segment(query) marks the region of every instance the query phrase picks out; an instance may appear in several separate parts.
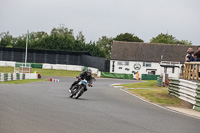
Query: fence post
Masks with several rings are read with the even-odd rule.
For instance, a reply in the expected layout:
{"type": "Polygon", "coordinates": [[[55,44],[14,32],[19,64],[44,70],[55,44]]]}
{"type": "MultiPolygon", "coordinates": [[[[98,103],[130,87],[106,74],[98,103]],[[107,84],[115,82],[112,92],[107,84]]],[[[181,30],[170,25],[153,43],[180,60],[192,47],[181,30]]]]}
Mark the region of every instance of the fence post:
{"type": "Polygon", "coordinates": [[[189,71],[188,80],[191,79],[191,64],[189,64],[189,71]]]}
{"type": "Polygon", "coordinates": [[[187,79],[188,78],[187,74],[188,76],[188,64],[185,63],[185,70],[184,75],[184,79],[187,79]]]}

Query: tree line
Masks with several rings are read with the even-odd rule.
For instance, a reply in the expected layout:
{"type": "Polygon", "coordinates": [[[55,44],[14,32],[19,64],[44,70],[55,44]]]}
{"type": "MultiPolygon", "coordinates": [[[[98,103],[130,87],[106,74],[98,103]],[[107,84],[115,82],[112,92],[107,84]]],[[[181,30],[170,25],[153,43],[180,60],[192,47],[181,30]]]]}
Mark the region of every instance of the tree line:
{"type": "MultiPolygon", "coordinates": [[[[86,51],[90,52],[93,56],[110,58],[111,45],[113,40],[119,41],[138,42],[144,42],[143,40],[131,33],[122,33],[116,36],[115,38],[104,36],[103,36],[97,40],[99,41],[93,42],[91,41],[88,43],[85,42],[85,38],[82,32],[79,32],[77,36],[75,37],[72,29],[69,29],[62,25],[61,25],[57,28],[53,28],[49,35],[45,32],[41,31],[42,32],[32,32],[29,34],[30,38],[28,44],[28,48],[31,49],[39,49],[67,51],[86,51]]],[[[23,35],[17,37],[13,37],[9,32],[4,32],[0,33],[0,47],[22,48],[26,48],[26,44],[27,34],[23,34],[23,35]]],[[[191,41],[185,40],[178,40],[174,37],[171,35],[162,33],[157,36],[152,38],[149,43],[156,43],[175,44],[188,45],[192,45],[191,41]]]]}

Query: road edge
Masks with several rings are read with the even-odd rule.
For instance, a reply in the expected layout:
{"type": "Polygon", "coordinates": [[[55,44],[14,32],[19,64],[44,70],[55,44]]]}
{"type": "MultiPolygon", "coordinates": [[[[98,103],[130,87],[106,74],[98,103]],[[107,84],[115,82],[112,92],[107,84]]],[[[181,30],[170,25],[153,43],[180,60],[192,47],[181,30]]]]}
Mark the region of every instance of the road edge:
{"type": "Polygon", "coordinates": [[[162,106],[152,102],[146,100],[136,95],[134,95],[134,94],[129,92],[122,88],[124,86],[117,86],[117,87],[113,85],[119,85],[119,83],[115,83],[115,84],[108,85],[114,88],[118,88],[122,91],[135,97],[143,101],[158,107],[164,109],[164,110],[168,110],[168,111],[176,113],[187,116],[197,119],[199,119],[200,121],[200,117],[198,116],[193,115],[188,113],[182,112],[178,110],[175,110],[171,108],[169,108],[166,106],[162,106]]]}

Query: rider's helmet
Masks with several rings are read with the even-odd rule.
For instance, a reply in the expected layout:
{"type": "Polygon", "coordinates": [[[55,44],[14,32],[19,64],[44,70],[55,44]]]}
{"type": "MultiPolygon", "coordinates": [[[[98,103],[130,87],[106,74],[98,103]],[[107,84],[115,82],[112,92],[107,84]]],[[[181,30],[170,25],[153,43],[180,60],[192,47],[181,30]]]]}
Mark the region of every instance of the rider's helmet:
{"type": "Polygon", "coordinates": [[[88,76],[92,74],[92,73],[91,69],[87,69],[87,71],[86,71],[88,76]]]}

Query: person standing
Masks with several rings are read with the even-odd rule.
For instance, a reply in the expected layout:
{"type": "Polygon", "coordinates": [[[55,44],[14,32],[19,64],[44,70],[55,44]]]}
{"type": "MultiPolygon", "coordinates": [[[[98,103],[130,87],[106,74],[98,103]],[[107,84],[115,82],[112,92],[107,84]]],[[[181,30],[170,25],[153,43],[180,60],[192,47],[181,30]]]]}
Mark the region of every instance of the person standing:
{"type": "Polygon", "coordinates": [[[194,55],[197,59],[197,61],[200,61],[200,45],[199,47],[198,45],[197,50],[194,54],[194,55]]]}
{"type": "Polygon", "coordinates": [[[194,53],[194,52],[193,48],[188,48],[187,53],[185,57],[185,62],[197,61],[197,58],[195,58],[194,53]]]}
{"type": "Polygon", "coordinates": [[[139,80],[139,72],[137,72],[136,76],[136,80],[139,80]]]}

